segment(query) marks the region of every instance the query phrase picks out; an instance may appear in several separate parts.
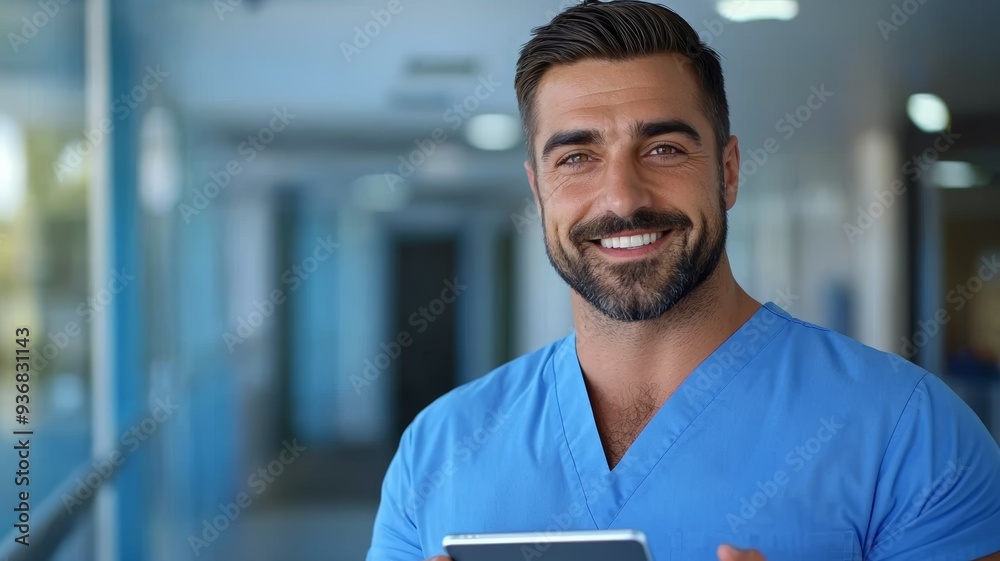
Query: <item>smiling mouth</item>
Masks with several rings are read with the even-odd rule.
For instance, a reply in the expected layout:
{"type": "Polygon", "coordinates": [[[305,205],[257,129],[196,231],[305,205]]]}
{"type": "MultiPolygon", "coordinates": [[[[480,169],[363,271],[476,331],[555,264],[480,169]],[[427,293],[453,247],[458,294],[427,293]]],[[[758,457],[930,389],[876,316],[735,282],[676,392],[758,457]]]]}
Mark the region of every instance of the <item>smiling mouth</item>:
{"type": "Polygon", "coordinates": [[[591,242],[599,244],[606,248],[623,249],[636,249],[653,243],[667,234],[669,230],[655,232],[650,232],[628,235],[615,236],[590,240],[591,242]]]}

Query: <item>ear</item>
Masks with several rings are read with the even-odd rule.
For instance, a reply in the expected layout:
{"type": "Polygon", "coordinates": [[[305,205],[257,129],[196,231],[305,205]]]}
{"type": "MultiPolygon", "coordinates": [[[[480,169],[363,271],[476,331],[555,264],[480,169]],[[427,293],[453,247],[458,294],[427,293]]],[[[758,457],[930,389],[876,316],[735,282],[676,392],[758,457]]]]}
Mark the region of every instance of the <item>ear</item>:
{"type": "Polygon", "coordinates": [[[735,204],[739,188],[740,162],[740,153],[737,136],[731,136],[722,153],[725,187],[726,210],[730,210],[735,204]]]}
{"type": "Polygon", "coordinates": [[[530,161],[526,160],[524,164],[528,179],[534,198],[536,206],[536,210],[541,214],[541,208],[539,190],[538,190],[536,173],[532,166],[530,161]]]}

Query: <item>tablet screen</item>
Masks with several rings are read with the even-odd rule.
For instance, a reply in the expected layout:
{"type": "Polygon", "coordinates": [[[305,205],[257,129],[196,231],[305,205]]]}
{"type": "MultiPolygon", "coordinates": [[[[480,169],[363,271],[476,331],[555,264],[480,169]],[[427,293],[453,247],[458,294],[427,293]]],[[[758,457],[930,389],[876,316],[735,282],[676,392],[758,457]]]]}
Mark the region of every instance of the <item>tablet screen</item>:
{"type": "Polygon", "coordinates": [[[458,535],[446,536],[442,543],[448,555],[456,561],[530,561],[534,559],[549,561],[651,561],[644,533],[633,530],[596,530],[592,531],[458,535]]]}

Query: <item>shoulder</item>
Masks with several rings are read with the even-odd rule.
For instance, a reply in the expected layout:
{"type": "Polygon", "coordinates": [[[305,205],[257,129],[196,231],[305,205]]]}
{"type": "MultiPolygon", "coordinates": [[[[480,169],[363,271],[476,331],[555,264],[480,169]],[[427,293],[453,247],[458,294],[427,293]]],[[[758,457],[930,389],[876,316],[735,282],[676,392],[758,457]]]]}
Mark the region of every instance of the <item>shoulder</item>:
{"type": "Polygon", "coordinates": [[[895,353],[879,350],[833,330],[796,318],[773,304],[768,304],[766,308],[788,326],[779,339],[779,349],[783,351],[794,350],[795,355],[817,367],[815,371],[839,378],[852,384],[887,386],[910,393],[923,378],[932,374],[895,353]]]}
{"type": "Polygon", "coordinates": [[[872,555],[888,561],[901,561],[920,557],[961,561],[986,555],[1000,550],[1000,535],[995,531],[1000,525],[1000,447],[975,413],[938,377],[928,373],[916,383],[894,425],[880,463],[868,537],[872,555]]]}
{"type": "Polygon", "coordinates": [[[771,310],[789,324],[775,352],[794,358],[800,365],[791,375],[807,383],[812,392],[824,400],[838,400],[851,408],[852,414],[871,420],[879,416],[887,428],[891,427],[896,440],[908,433],[912,439],[953,440],[952,431],[960,430],[965,435],[975,434],[980,441],[988,434],[979,418],[941,378],[896,354],[879,350],[834,331],[793,317],[778,308],[771,310]]]}
{"type": "Polygon", "coordinates": [[[545,388],[545,372],[556,353],[571,341],[572,336],[567,336],[501,365],[477,379],[459,386],[442,395],[422,410],[413,420],[407,429],[413,439],[429,433],[440,435],[483,425],[488,422],[495,422],[496,417],[505,418],[523,401],[531,399],[545,388]]]}

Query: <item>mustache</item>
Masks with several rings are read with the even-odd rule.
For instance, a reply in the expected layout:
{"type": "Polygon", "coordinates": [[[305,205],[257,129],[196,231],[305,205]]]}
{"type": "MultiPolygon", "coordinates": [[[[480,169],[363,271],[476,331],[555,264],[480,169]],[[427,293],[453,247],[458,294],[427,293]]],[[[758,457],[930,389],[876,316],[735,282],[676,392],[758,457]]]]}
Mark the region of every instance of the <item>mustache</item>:
{"type": "Polygon", "coordinates": [[[693,228],[693,221],[685,214],[679,211],[660,211],[642,207],[626,219],[614,214],[607,214],[576,225],[570,230],[569,237],[575,243],[579,244],[597,238],[604,238],[611,237],[619,232],[630,230],[680,230],[693,228]]]}

